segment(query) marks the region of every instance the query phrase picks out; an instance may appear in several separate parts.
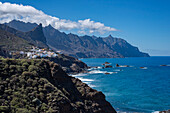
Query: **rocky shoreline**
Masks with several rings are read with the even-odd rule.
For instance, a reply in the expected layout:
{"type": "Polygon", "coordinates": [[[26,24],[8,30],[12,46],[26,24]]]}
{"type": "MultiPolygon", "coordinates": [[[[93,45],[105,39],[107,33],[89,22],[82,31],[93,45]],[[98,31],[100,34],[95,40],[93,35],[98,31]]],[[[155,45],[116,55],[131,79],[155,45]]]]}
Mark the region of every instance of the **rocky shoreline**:
{"type": "Polygon", "coordinates": [[[1,58],[0,61],[0,94],[0,112],[22,112],[26,113],[33,112],[41,112],[64,113],[116,113],[116,112],[109,102],[105,100],[105,96],[102,92],[95,90],[91,88],[80,80],[76,78],[67,75],[58,64],[55,63],[48,60],[40,59],[7,59],[1,58]]]}

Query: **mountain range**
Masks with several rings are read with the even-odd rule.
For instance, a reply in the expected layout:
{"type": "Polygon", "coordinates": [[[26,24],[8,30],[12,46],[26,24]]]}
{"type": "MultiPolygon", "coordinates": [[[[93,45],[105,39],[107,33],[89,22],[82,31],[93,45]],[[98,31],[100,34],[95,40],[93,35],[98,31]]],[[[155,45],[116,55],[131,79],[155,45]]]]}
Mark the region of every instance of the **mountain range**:
{"type": "MultiPolygon", "coordinates": [[[[113,58],[122,57],[120,58],[127,57],[149,57],[149,54],[141,52],[140,52],[138,48],[133,46],[123,39],[112,37],[110,34],[108,37],[104,37],[88,36],[87,35],[83,36],[79,36],[71,33],[67,34],[56,29],[49,25],[45,27],[42,27],[42,24],[38,25],[34,23],[27,23],[16,20],[4,24],[6,25],[17,30],[26,33],[23,35],[22,33],[22,36],[26,37],[34,43],[32,44],[36,44],[40,46],[47,46],[47,45],[54,50],[59,51],[70,56],[72,56],[78,58],[113,58]],[[34,34],[35,37],[31,37],[33,32],[34,34]],[[42,31],[42,30],[39,29],[43,29],[43,33],[39,32],[42,31]]],[[[20,36],[20,33],[16,33],[17,36],[20,36]]]]}
{"type": "MultiPolygon", "coordinates": [[[[46,39],[43,32],[42,26],[41,24],[32,29],[31,31],[25,32],[20,31],[10,27],[4,24],[0,24],[0,56],[6,57],[19,58],[25,58],[24,56],[19,54],[19,52],[24,51],[30,51],[32,48],[32,46],[36,46],[39,48],[49,48],[47,44],[46,43],[46,39]],[[12,52],[14,52],[14,54],[9,54],[12,52]]],[[[58,56],[54,58],[47,58],[49,57],[45,58],[58,64],[62,67],[65,72],[69,73],[73,73],[82,72],[86,70],[87,69],[87,65],[81,61],[73,57],[62,54],[58,54],[58,56]]]]}

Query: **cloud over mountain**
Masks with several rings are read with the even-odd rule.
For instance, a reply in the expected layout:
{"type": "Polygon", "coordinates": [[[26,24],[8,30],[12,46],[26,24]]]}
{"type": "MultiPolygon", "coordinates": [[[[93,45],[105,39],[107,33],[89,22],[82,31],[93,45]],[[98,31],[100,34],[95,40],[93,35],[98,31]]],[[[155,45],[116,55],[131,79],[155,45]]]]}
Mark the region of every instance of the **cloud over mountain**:
{"type": "Polygon", "coordinates": [[[40,10],[38,10],[31,6],[25,6],[21,4],[17,4],[5,3],[0,2],[0,23],[10,22],[10,21],[14,19],[26,22],[37,23],[37,24],[41,23],[44,25],[42,26],[47,26],[50,24],[55,28],[61,30],[70,30],[74,29],[78,30],[78,33],[93,33],[95,32],[103,34],[103,33],[107,32],[116,31],[116,29],[111,27],[106,26],[102,23],[93,21],[89,19],[74,21],[64,19],[60,19],[56,17],[51,16],[46,14],[40,10]]]}

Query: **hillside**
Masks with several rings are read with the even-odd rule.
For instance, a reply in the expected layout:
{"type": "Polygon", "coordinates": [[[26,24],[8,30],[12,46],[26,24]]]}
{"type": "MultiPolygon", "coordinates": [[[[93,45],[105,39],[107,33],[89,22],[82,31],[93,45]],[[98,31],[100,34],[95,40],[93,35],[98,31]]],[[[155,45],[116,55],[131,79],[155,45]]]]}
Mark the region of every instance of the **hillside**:
{"type": "MultiPolygon", "coordinates": [[[[32,46],[39,45],[39,46],[42,47],[47,47],[46,43],[46,39],[42,37],[44,37],[42,29],[42,25],[40,25],[36,27],[31,31],[24,33],[26,32],[21,32],[12,28],[9,27],[5,25],[0,25],[0,33],[0,56],[7,57],[20,58],[24,58],[24,56],[19,54],[21,50],[22,51],[30,51],[32,48],[32,46]],[[29,37],[33,38],[30,40],[34,40],[33,44],[32,41],[28,41],[25,39],[29,38],[29,37]],[[8,53],[12,52],[13,51],[16,53],[12,55],[11,55],[8,53]],[[4,31],[5,29],[7,31],[4,31]],[[40,43],[44,42],[43,43],[43,44],[40,43]],[[42,46],[40,46],[40,45],[44,45],[42,46]],[[4,30],[2,30],[3,28],[4,30]],[[21,37],[18,37],[19,36],[21,37]],[[37,41],[38,40],[40,41],[37,41]]],[[[57,54],[59,55],[54,58],[45,58],[48,59],[51,61],[53,61],[58,64],[63,68],[65,72],[70,73],[74,73],[83,72],[87,69],[87,65],[81,61],[75,58],[68,56],[67,56],[63,54],[57,54]]]]}
{"type": "Polygon", "coordinates": [[[10,59],[2,59],[1,57],[0,62],[0,112],[7,112],[36,113],[40,112],[61,113],[114,113],[116,112],[110,104],[110,103],[106,101],[103,93],[95,90],[91,88],[86,84],[81,82],[80,80],[73,77],[69,76],[60,68],[58,64],[51,62],[47,60],[32,60],[24,59],[20,60],[10,59]]]}
{"type": "Polygon", "coordinates": [[[18,50],[19,51],[24,50],[32,46],[31,45],[28,41],[27,41],[23,39],[16,36],[15,35],[8,32],[0,29],[0,41],[1,39],[0,43],[0,47],[6,50],[7,51],[13,51],[18,50]]]}
{"type": "MultiPolygon", "coordinates": [[[[138,48],[133,46],[126,41],[120,38],[116,38],[111,36],[105,37],[87,36],[88,35],[83,36],[79,36],[74,34],[67,34],[63,32],[61,32],[49,25],[43,28],[43,31],[47,41],[47,44],[53,49],[57,51],[61,51],[66,54],[79,58],[106,58],[125,57],[148,57],[150,56],[146,53],[140,52],[138,48]]],[[[5,24],[9,26],[19,30],[22,30],[22,25],[24,29],[23,30],[23,31],[27,30],[31,30],[34,26],[35,28],[35,24],[30,23],[26,23],[14,20],[5,24]],[[18,26],[19,24],[19,28],[18,26]]]]}
{"type": "Polygon", "coordinates": [[[0,29],[11,33],[14,34],[14,35],[24,39],[25,40],[26,40],[30,43],[38,47],[43,48],[48,48],[48,45],[46,43],[46,39],[43,33],[42,26],[41,24],[37,26],[31,30],[27,32],[23,32],[10,27],[4,24],[0,24],[0,29]]]}

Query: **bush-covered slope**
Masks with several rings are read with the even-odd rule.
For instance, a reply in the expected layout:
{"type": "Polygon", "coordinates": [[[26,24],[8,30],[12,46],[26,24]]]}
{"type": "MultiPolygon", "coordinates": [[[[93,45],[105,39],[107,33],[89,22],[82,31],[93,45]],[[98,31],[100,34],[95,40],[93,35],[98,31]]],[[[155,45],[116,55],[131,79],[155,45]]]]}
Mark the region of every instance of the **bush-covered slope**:
{"type": "Polygon", "coordinates": [[[116,112],[112,107],[105,99],[105,97],[102,92],[99,92],[91,88],[86,84],[83,83],[79,80],[75,78],[68,76],[56,63],[45,60],[32,60],[24,59],[20,60],[10,59],[2,59],[1,57],[0,62],[0,112],[12,112],[29,113],[38,112],[61,113],[112,113],[116,112]]]}

